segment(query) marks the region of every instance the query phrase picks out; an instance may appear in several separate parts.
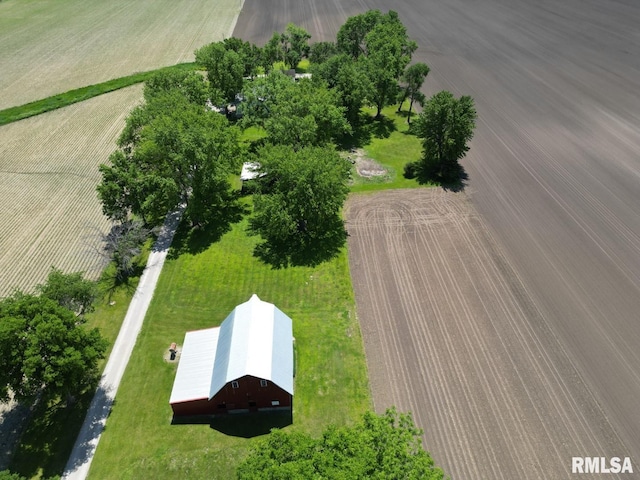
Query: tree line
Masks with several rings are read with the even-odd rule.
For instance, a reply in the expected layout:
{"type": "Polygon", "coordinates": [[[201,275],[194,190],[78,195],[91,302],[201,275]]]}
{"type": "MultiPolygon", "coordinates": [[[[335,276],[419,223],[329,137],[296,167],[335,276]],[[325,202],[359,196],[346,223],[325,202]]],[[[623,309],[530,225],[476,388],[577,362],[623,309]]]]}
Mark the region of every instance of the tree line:
{"type": "MultiPolygon", "coordinates": [[[[377,119],[385,106],[409,101],[408,123],[415,103],[425,107],[412,129],[423,141],[423,158],[408,165],[406,172],[424,182],[446,180],[459,174],[458,161],[468,150],[467,142],[472,136],[476,114],[471,97],[456,98],[444,91],[427,101],[420,90],[430,70],[426,63],[410,63],[417,46],[395,12],[370,11],[348,18],[333,41],[308,44],[311,36],[302,28],[290,23],[283,32],[276,32],[262,48],[235,37],[212,43],[196,50],[196,61],[206,69],[206,76],[196,72],[163,72],[145,83],[143,104],[131,111],[110,162],[99,167],[103,178],[97,190],[105,213],[122,233],[111,238],[112,250],[117,252],[120,239],[131,244],[131,235],[161,224],[166,214],[181,204],[185,204],[185,224],[194,229],[214,227],[224,232],[243,210],[239,193],[232,180],[246,161],[256,165],[258,177],[253,183],[253,214],[250,218],[248,232],[261,238],[254,254],[274,266],[315,265],[335,255],[346,242],[346,234],[340,212],[348,193],[350,167],[336,152],[336,145],[355,134],[361,126],[364,106],[374,106],[377,119]],[[311,77],[294,82],[277,67],[294,69],[303,59],[309,60],[311,77]],[[266,137],[249,144],[241,140],[242,130],[252,126],[259,127],[266,137]],[[233,103],[236,114],[230,121],[213,107],[233,103]]],[[[124,263],[117,271],[125,275],[127,270],[124,263]]]]}

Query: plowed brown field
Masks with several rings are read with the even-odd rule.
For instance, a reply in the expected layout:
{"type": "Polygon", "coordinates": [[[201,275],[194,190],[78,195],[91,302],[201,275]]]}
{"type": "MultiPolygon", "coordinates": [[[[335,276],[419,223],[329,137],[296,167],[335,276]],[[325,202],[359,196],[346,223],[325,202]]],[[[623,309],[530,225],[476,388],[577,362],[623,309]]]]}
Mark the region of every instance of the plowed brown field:
{"type": "Polygon", "coordinates": [[[375,407],[379,412],[392,405],[413,412],[416,423],[425,430],[425,444],[440,465],[455,479],[570,479],[571,457],[584,452],[599,452],[610,457],[626,450],[525,288],[465,195],[435,189],[394,191],[350,197],[346,210],[350,263],[359,316],[363,334],[375,407]]]}

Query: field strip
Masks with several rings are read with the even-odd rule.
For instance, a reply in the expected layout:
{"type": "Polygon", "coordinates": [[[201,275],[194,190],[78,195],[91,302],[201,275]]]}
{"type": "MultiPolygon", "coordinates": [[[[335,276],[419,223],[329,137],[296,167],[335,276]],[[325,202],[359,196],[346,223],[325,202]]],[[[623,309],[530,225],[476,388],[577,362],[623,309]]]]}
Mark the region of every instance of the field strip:
{"type": "Polygon", "coordinates": [[[81,0],[61,0],[54,2],[25,2],[18,0],[5,0],[0,3],[0,109],[23,104],[48,96],[130,74],[182,62],[193,61],[195,50],[205,44],[230,35],[241,8],[242,0],[144,0],[133,2],[118,0],[107,2],[88,2],[81,0]]]}
{"type": "Polygon", "coordinates": [[[454,478],[531,479],[545,478],[570,479],[571,457],[582,452],[602,452],[603,457],[627,450],[538,309],[465,196],[436,189],[420,189],[350,197],[346,210],[351,270],[376,411],[382,411],[391,405],[413,412],[416,424],[425,430],[424,441],[438,463],[454,478]]]}
{"type": "Polygon", "coordinates": [[[106,160],[115,148],[115,141],[123,126],[126,113],[140,100],[141,86],[134,86],[35,117],[0,127],[0,225],[0,297],[5,296],[15,287],[28,290],[45,278],[50,267],[54,266],[67,271],[85,270],[90,278],[98,278],[103,262],[93,249],[98,243],[98,232],[107,230],[108,222],[102,214],[95,190],[100,177],[97,167],[106,160]]]}

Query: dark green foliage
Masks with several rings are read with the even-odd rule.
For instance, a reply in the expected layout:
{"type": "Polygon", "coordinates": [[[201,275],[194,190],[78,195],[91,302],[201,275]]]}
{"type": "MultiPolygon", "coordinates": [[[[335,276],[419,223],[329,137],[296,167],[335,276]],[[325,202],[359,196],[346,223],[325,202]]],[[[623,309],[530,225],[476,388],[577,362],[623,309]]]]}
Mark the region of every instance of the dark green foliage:
{"type": "Polygon", "coordinates": [[[405,28],[394,11],[382,16],[382,18],[365,37],[366,51],[365,67],[373,86],[369,102],[377,108],[377,114],[378,118],[383,107],[395,102],[399,89],[398,81],[405,68],[410,63],[412,53],[417,49],[417,44],[409,39],[405,28]]]}
{"type": "Polygon", "coordinates": [[[228,175],[239,172],[242,161],[242,150],[238,138],[239,134],[235,127],[231,127],[223,116],[192,103],[178,91],[172,90],[161,95],[153,96],[146,104],[133,110],[118,143],[120,148],[110,156],[111,165],[99,165],[103,180],[97,188],[103,206],[103,213],[114,221],[125,222],[131,214],[140,216],[146,224],[153,226],[161,224],[166,214],[182,203],[188,205],[184,213],[194,226],[220,220],[218,212],[236,200],[229,181],[228,175]]]}
{"type": "Polygon", "coordinates": [[[66,274],[60,270],[52,267],[45,283],[37,286],[36,289],[41,295],[56,301],[59,305],[72,311],[79,315],[93,311],[93,302],[97,299],[98,291],[96,283],[83,278],[83,274],[79,272],[66,274]]]}
{"type": "Polygon", "coordinates": [[[340,28],[337,34],[337,46],[338,50],[350,56],[354,59],[367,54],[367,46],[365,40],[366,35],[381,21],[383,14],[378,10],[370,10],[362,14],[349,17],[345,23],[340,28]]]}
{"type": "Polygon", "coordinates": [[[60,398],[70,399],[87,387],[93,385],[97,378],[97,361],[104,357],[107,344],[97,329],[87,330],[79,323],[75,313],[59,305],[53,300],[44,296],[35,296],[17,292],[0,302],[0,357],[3,361],[3,367],[0,371],[0,399],[7,400],[9,388],[19,400],[32,400],[38,395],[44,400],[60,398]]]}
{"type": "Polygon", "coordinates": [[[146,101],[150,101],[154,97],[174,91],[179,91],[186,97],[189,102],[200,105],[204,105],[208,97],[208,86],[203,76],[199,72],[191,71],[168,70],[158,72],[145,82],[144,89],[144,97],[146,101]]]}
{"type": "Polygon", "coordinates": [[[415,165],[415,172],[419,180],[423,182],[433,181],[446,182],[454,182],[459,179],[462,171],[458,161],[463,158],[469,149],[468,142],[473,136],[477,116],[472,97],[464,96],[457,99],[450,92],[442,91],[433,96],[425,103],[423,111],[418,117],[413,126],[415,134],[422,139],[423,151],[423,156],[415,165]]]}
{"type": "Polygon", "coordinates": [[[350,427],[340,427],[330,426],[318,440],[299,432],[287,433],[276,429],[261,443],[254,447],[248,458],[238,467],[237,475],[239,480],[259,479],[268,480],[285,479],[380,480],[395,479],[440,480],[445,478],[442,470],[435,466],[432,457],[422,449],[420,437],[422,433],[414,424],[410,414],[400,414],[394,409],[388,409],[383,416],[368,412],[358,424],[350,427]]]}
{"type": "Polygon", "coordinates": [[[350,131],[350,128],[344,117],[344,109],[338,105],[339,101],[335,92],[328,89],[321,83],[307,79],[296,82],[279,72],[273,72],[266,77],[258,79],[252,82],[244,93],[245,100],[244,117],[245,125],[257,124],[267,131],[267,140],[273,144],[289,145],[297,150],[305,146],[325,145],[350,131]]]}
{"type": "Polygon", "coordinates": [[[231,37],[223,40],[223,44],[226,50],[236,52],[241,58],[244,68],[243,75],[246,77],[252,77],[256,75],[258,67],[260,66],[262,58],[262,52],[260,48],[250,42],[244,41],[235,37],[231,37]]]}
{"type": "Polygon", "coordinates": [[[310,47],[309,54],[309,61],[313,64],[320,64],[324,62],[330,58],[338,53],[338,49],[336,43],[328,41],[314,42],[310,47]]]}
{"type": "Polygon", "coordinates": [[[255,255],[276,268],[292,265],[316,265],[335,256],[345,243],[346,233],[341,215],[341,209],[349,190],[347,185],[350,169],[349,162],[340,157],[332,148],[307,147],[297,151],[288,146],[268,146],[259,151],[260,172],[265,175],[259,180],[259,192],[254,195],[254,215],[250,220],[249,233],[262,236],[263,241],[255,248],[255,255]]]}
{"type": "Polygon", "coordinates": [[[358,124],[360,111],[365,102],[371,95],[373,85],[367,72],[364,67],[366,65],[362,59],[355,61],[349,56],[343,53],[329,58],[324,63],[317,65],[312,65],[312,72],[315,78],[319,78],[326,82],[330,89],[334,90],[338,95],[340,104],[345,110],[345,115],[352,128],[358,124]]]}
{"type": "Polygon", "coordinates": [[[0,471],[0,480],[27,480],[26,478],[16,473],[13,473],[8,470],[2,470],[4,471],[0,471]]]}
{"type": "Polygon", "coordinates": [[[263,52],[263,65],[267,73],[271,70],[274,63],[279,62],[283,62],[289,69],[295,69],[300,61],[308,56],[310,49],[308,41],[312,36],[305,30],[290,22],[283,33],[274,32],[273,36],[265,45],[263,52]]]}
{"type": "Polygon", "coordinates": [[[216,42],[205,46],[195,52],[197,62],[205,66],[210,84],[210,93],[211,101],[215,104],[230,102],[234,99],[236,94],[242,90],[245,68],[245,62],[241,54],[230,48],[235,44],[226,44],[223,42],[216,42]]]}
{"type": "Polygon", "coordinates": [[[417,63],[408,67],[402,75],[403,88],[398,109],[400,113],[404,101],[408,98],[410,102],[408,115],[407,118],[407,123],[411,124],[411,115],[414,102],[418,102],[422,106],[424,103],[425,97],[420,90],[430,70],[430,68],[425,63],[417,63]]]}

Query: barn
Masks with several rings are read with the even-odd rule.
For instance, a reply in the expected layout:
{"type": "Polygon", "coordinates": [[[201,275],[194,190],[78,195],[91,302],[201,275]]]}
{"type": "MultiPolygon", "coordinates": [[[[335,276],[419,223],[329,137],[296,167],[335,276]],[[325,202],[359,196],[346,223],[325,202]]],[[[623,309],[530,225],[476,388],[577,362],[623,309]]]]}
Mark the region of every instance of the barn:
{"type": "Polygon", "coordinates": [[[248,301],[237,306],[218,327],[195,331],[186,333],[170,399],[170,404],[175,417],[185,417],[257,411],[291,410],[292,406],[294,372],[292,320],[273,304],[260,300],[255,293],[248,301]]]}

